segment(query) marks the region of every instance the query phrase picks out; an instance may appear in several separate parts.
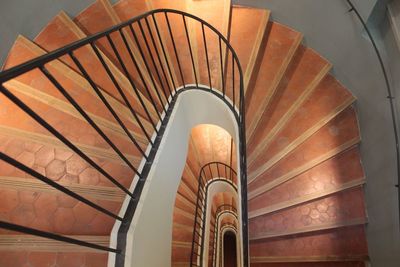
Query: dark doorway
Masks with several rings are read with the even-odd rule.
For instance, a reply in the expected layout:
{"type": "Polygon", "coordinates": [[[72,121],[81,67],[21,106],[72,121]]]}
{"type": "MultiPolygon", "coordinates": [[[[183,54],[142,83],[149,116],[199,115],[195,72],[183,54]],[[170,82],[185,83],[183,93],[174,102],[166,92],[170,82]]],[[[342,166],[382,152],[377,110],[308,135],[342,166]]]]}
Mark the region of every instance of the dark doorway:
{"type": "Polygon", "coordinates": [[[224,235],[223,242],[223,246],[224,254],[223,252],[224,258],[224,267],[236,267],[237,265],[237,259],[236,242],[236,238],[235,234],[230,231],[227,231],[224,235]]]}

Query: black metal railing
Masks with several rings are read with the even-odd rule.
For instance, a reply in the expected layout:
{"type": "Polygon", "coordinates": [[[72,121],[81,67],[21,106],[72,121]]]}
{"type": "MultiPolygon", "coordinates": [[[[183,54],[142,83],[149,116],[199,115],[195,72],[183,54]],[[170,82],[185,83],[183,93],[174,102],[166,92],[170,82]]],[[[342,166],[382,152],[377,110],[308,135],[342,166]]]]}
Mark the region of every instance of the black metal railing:
{"type": "MultiPolygon", "coordinates": [[[[385,83],[386,91],[386,98],[388,99],[389,103],[392,125],[394,142],[395,144],[396,163],[397,179],[397,183],[395,186],[398,191],[398,207],[399,211],[398,215],[400,219],[400,141],[398,124],[396,103],[395,100],[385,65],[375,40],[365,21],[364,20],[356,7],[351,0],[346,0],[350,8],[348,12],[354,12],[357,18],[360,22],[368,37],[373,47],[378,59],[380,68],[381,68],[385,83]]],[[[400,229],[400,223],[399,226],[400,229]]]]}
{"type": "Polygon", "coordinates": [[[239,129],[239,164],[240,168],[242,229],[244,266],[248,266],[247,195],[245,117],[245,106],[243,88],[243,74],[237,55],[225,37],[206,21],[187,13],[169,9],[159,9],[148,12],[108,29],[11,68],[0,73],[0,93],[14,105],[16,109],[21,110],[34,122],[43,128],[127,195],[130,199],[127,210],[123,217],[111,212],[88,199],[68,189],[15,159],[0,151],[0,159],[35,178],[60,191],[121,222],[116,248],[104,247],[59,235],[1,221],[0,227],[11,230],[116,253],[116,266],[123,266],[125,257],[126,234],[136,209],[145,182],[176,101],[180,93],[189,90],[200,90],[208,92],[221,99],[227,105],[234,115],[239,129]],[[17,80],[26,74],[38,75],[53,87],[80,115],[84,120],[134,174],[136,185],[133,191],[126,187],[79,147],[73,139],[51,123],[24,98],[20,98],[7,84],[12,80],[17,80]],[[52,67],[55,62],[68,63],[86,82],[94,97],[118,124],[131,142],[130,148],[120,146],[99,126],[76,96],[76,89],[60,80],[60,73],[52,67]],[[110,98],[115,100],[125,107],[131,120],[138,127],[134,132],[122,117],[119,109],[115,107],[110,98]],[[141,164],[135,164],[125,155],[128,149],[142,158],[141,164]],[[184,29],[184,41],[180,40],[176,35],[176,29],[184,29]],[[122,84],[119,76],[112,64],[126,77],[127,82],[122,84]],[[93,57],[89,65],[82,57],[84,53],[90,53],[93,57]],[[100,42],[111,48],[106,55],[102,52],[100,42]],[[188,33],[188,24],[197,35],[193,39],[188,33]],[[106,78],[109,82],[106,89],[100,78],[106,78]],[[137,136],[143,137],[144,143],[139,141],[137,136]],[[99,77],[98,70],[106,77],[99,77]]]}
{"type": "MultiPolygon", "coordinates": [[[[238,219],[237,210],[234,205],[224,204],[219,206],[218,206],[214,214],[213,215],[214,221],[214,225],[212,226],[213,230],[211,231],[213,236],[212,242],[210,242],[210,249],[211,253],[210,254],[212,257],[212,267],[216,267],[217,259],[217,247],[219,231],[221,227],[219,227],[219,220],[222,215],[229,215],[233,216],[237,221],[238,219]]],[[[220,254],[221,256],[221,250],[220,252],[219,256],[220,254]]]]}
{"type": "Polygon", "coordinates": [[[221,182],[226,183],[230,186],[237,192],[237,174],[231,166],[221,162],[211,162],[206,164],[201,168],[198,179],[198,186],[195,211],[194,225],[193,227],[192,244],[190,262],[190,266],[204,266],[203,257],[206,244],[205,244],[207,209],[208,202],[207,200],[209,187],[216,182],[221,182]]]}

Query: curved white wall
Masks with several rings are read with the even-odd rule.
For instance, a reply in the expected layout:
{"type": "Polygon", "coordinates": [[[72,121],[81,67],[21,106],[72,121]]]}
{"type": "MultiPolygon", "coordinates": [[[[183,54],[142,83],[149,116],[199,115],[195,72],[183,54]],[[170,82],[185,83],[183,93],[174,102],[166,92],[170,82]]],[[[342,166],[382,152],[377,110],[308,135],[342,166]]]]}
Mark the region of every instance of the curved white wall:
{"type": "MultiPolygon", "coordinates": [[[[239,143],[238,134],[238,129],[235,118],[230,110],[222,100],[210,93],[198,90],[189,90],[179,95],[166,130],[145,185],[127,237],[127,254],[125,260],[127,267],[133,266],[158,267],[167,267],[171,265],[171,254],[173,213],[175,197],[182,175],[188,149],[188,139],[192,128],[200,124],[214,124],[223,128],[230,133],[236,143],[239,143]]],[[[115,224],[112,234],[112,246],[115,246],[115,239],[119,223],[115,224]]],[[[114,266],[115,255],[110,254],[109,261],[109,266],[114,266]]],[[[241,170],[239,165],[236,170],[241,170]]],[[[121,214],[125,211],[121,209],[121,214]]]]}

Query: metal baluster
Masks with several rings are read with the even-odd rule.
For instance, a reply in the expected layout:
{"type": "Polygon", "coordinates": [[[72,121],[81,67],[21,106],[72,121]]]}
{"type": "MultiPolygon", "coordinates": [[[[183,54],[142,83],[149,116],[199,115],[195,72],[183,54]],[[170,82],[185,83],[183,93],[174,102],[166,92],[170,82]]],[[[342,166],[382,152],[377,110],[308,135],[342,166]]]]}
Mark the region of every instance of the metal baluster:
{"type": "Polygon", "coordinates": [[[40,69],[42,72],[57,89],[74,107],[85,119],[92,127],[103,139],[118,155],[139,177],[141,176],[139,172],[125,156],[119,149],[108,137],[98,126],[82,108],[72,97],[62,86],[49,72],[44,66],[41,66],[40,69]]]}
{"type": "MultiPolygon", "coordinates": [[[[146,60],[145,55],[141,47],[138,39],[135,32],[133,30],[133,36],[134,34],[135,41],[139,50],[139,51],[144,63],[147,70],[150,75],[150,78],[156,92],[158,98],[163,107],[163,108],[166,113],[166,108],[164,103],[163,102],[160,93],[159,95],[159,91],[157,88],[156,83],[151,72],[151,70],[149,65],[146,60]]],[[[162,84],[162,80],[157,69],[154,58],[152,54],[145,34],[140,19],[137,23],[139,26],[140,31],[143,39],[145,43],[145,46],[150,57],[152,63],[156,72],[157,77],[160,82],[160,84],[162,84]]],[[[164,92],[164,96],[165,94],[164,90],[162,90],[164,92]]],[[[133,27],[132,26],[132,31],[133,29],[133,27]]]]}
{"type": "Polygon", "coordinates": [[[72,143],[67,139],[59,132],[49,124],[36,113],[29,107],[3,86],[1,86],[0,89],[3,94],[32,118],[46,129],[77,154],[97,170],[120,189],[133,198],[134,197],[132,193],[117,181],[109,174],[72,143]]]}
{"type": "Polygon", "coordinates": [[[222,50],[221,37],[219,37],[219,49],[220,61],[221,75],[221,79],[223,92],[223,96],[225,99],[225,91],[226,91],[225,87],[224,70],[222,54],[222,50]]]}
{"type": "MultiPolygon", "coordinates": [[[[87,81],[88,81],[92,88],[96,93],[104,104],[127,135],[134,144],[136,148],[142,155],[147,161],[148,157],[147,156],[125,125],[117,114],[105,98],[94,82],[90,77],[80,62],[74,55],[72,51],[69,54],[72,59],[79,69],[87,81]]],[[[124,93],[122,91],[118,92],[120,93],[124,100],[126,104],[130,105],[129,104],[124,93]]]]}
{"type": "Polygon", "coordinates": [[[203,40],[205,48],[205,52],[206,58],[207,67],[209,83],[210,90],[212,90],[211,74],[209,61],[208,52],[206,37],[205,34],[204,25],[202,22],[201,26],[202,24],[202,30],[203,40]]]}
{"type": "Polygon", "coordinates": [[[6,229],[12,231],[21,232],[21,233],[33,235],[38,236],[49,239],[56,240],[61,242],[73,244],[90,248],[100,250],[116,253],[121,253],[121,251],[117,249],[112,248],[91,243],[76,239],[65,236],[60,235],[35,229],[14,224],[5,222],[4,221],[0,221],[0,228],[6,229]]]}
{"type": "Polygon", "coordinates": [[[183,74],[179,58],[177,51],[175,41],[172,32],[168,16],[166,12],[164,12],[167,23],[169,33],[173,46],[177,62],[179,70],[183,85],[183,88],[186,88],[186,84],[185,83],[183,74]]]}
{"type": "MultiPolygon", "coordinates": [[[[146,16],[145,20],[148,31],[149,32],[153,47],[156,52],[157,57],[159,65],[161,68],[165,82],[168,88],[169,93],[171,96],[172,92],[168,79],[164,69],[163,64],[161,60],[159,51],[158,51],[157,47],[152,31],[147,17],[146,16]]],[[[166,98],[169,105],[170,103],[169,96],[166,95],[165,90],[163,90],[164,95],[166,98]]]]}
{"type": "Polygon", "coordinates": [[[45,176],[32,169],[18,161],[10,157],[2,152],[0,152],[0,159],[4,161],[18,169],[34,177],[52,187],[70,196],[103,213],[120,221],[122,221],[122,218],[116,215],[94,203],[74,192],[57,183],[45,176]]]}
{"type": "Polygon", "coordinates": [[[233,102],[233,106],[234,108],[236,103],[235,100],[235,70],[234,57],[232,52],[232,86],[233,102]]]}
{"type": "MultiPolygon", "coordinates": [[[[106,35],[107,39],[112,48],[112,49],[118,60],[128,80],[132,86],[133,88],[134,84],[133,80],[131,76],[131,75],[127,69],[117,49],[114,43],[109,35],[106,35]]],[[[160,121],[162,120],[158,110],[157,106],[154,101],[154,100],[151,95],[148,91],[149,95],[150,101],[153,106],[156,113],[160,121]]],[[[138,72],[140,72],[140,70],[141,69],[137,68],[138,72]]],[[[144,87],[148,90],[146,86],[144,87]]],[[[130,49],[127,50],[130,51],[130,49]]],[[[136,64],[135,67],[137,67],[136,64]]],[[[144,81],[143,82],[145,85],[144,81]]]]}
{"type": "Polygon", "coordinates": [[[210,175],[211,179],[213,179],[213,173],[211,168],[211,164],[208,164],[208,166],[210,173],[211,177],[210,175]]]}
{"type": "Polygon", "coordinates": [[[187,41],[188,43],[190,54],[192,65],[193,70],[195,79],[196,87],[198,87],[198,83],[197,74],[195,66],[191,44],[188,32],[186,20],[184,15],[182,15],[182,17],[184,25],[186,36],[187,41]]]}
{"type": "MultiPolygon", "coordinates": [[[[106,71],[112,82],[119,92],[121,91],[122,93],[122,90],[120,86],[109,68],[100,52],[94,43],[91,43],[91,46],[100,62],[106,71]]],[[[148,119],[154,130],[158,133],[158,131],[156,126],[140,94],[136,86],[132,83],[131,85],[148,119]]]]}
{"type": "Polygon", "coordinates": [[[171,69],[169,60],[168,60],[164,45],[160,34],[157,22],[155,18],[154,14],[152,14],[152,18],[155,26],[158,38],[159,41],[163,52],[165,62],[166,62],[169,74],[174,88],[174,92],[176,93],[176,86],[171,69]]]}

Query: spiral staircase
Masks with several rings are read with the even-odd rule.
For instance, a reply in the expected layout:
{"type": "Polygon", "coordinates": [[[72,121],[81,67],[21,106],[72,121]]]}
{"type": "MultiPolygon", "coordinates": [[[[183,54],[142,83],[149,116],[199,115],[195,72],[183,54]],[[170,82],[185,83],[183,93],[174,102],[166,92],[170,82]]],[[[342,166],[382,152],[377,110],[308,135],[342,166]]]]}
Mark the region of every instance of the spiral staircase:
{"type": "MultiPolygon", "coordinates": [[[[364,177],[358,145],[361,141],[353,95],[330,74],[331,64],[314,50],[304,45],[301,33],[271,20],[270,11],[233,5],[228,0],[212,1],[121,0],[112,6],[107,0],[98,0],[74,18],[61,11],[32,41],[19,35],[10,51],[2,70],[6,70],[114,26],[151,10],[165,8],[186,12],[207,21],[226,38],[235,50],[242,68],[246,127],[249,254],[250,266],[367,266],[368,256],[365,228],[367,221],[363,193],[364,177]]],[[[47,63],[46,68],[31,70],[3,83],[4,88],[25,103],[81,151],[90,157],[93,165],[35,121],[4,94],[0,94],[0,151],[35,172],[26,172],[4,160],[0,162],[0,220],[22,226],[108,247],[116,218],[100,212],[80,199],[76,199],[37,179],[41,175],[114,214],[118,214],[126,194],[121,188],[129,188],[138,172],[157,131],[158,124],[174,89],[185,84],[210,84],[212,88],[238,87],[241,82],[230,51],[198,25],[171,13],[168,20],[158,20],[161,40],[170,34],[175,36],[175,43],[166,44],[159,58],[160,44],[148,37],[150,31],[156,32],[152,21],[110,33],[111,42],[105,38],[76,49],[72,55],[64,55],[47,63]],[[53,82],[67,89],[91,119],[92,125],[57,89],[53,82]],[[104,106],[104,98],[115,111],[109,113],[104,106]],[[122,65],[120,58],[137,58],[122,65]],[[109,139],[103,137],[93,125],[97,125],[109,139]],[[135,94],[131,79],[139,84],[135,94]],[[175,52],[180,55],[179,60],[173,60],[175,52]],[[94,84],[100,94],[90,88],[94,84]]],[[[211,125],[200,125],[192,129],[186,163],[175,201],[173,220],[171,261],[164,266],[197,266],[191,259],[199,184],[198,178],[203,166],[211,162],[221,162],[239,173],[240,160],[236,157],[240,147],[224,129],[211,125]]],[[[30,235],[0,228],[0,267],[100,267],[109,265],[109,252],[30,235]]],[[[226,204],[236,211],[240,210],[239,193],[219,192],[211,201],[210,227],[208,249],[208,266],[221,266],[215,256],[222,250],[217,244],[217,231],[228,226],[239,231],[241,223],[236,216],[227,217],[217,222],[217,208],[226,204]]],[[[223,91],[234,105],[240,98],[238,91],[223,91]]]]}

